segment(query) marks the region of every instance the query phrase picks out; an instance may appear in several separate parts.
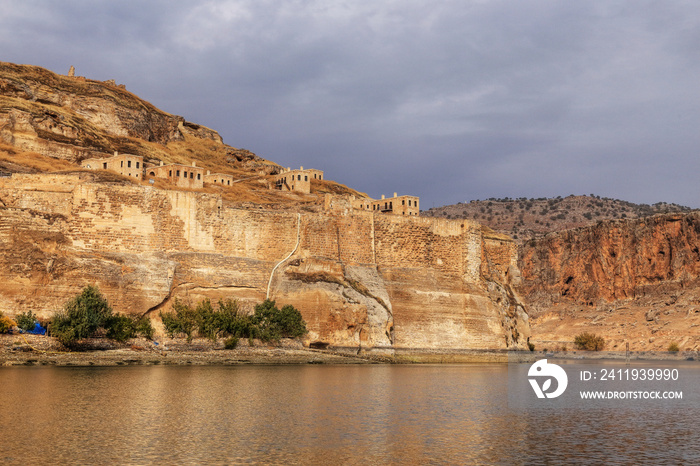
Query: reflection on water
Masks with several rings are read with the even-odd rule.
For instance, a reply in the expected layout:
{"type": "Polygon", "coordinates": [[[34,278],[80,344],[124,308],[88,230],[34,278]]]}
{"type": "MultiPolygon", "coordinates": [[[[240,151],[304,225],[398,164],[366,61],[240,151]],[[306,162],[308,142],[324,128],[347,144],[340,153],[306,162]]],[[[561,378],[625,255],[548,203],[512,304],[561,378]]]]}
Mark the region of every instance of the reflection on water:
{"type": "Polygon", "coordinates": [[[514,412],[508,406],[508,369],[506,365],[376,366],[236,366],[230,367],[0,368],[0,463],[17,464],[61,463],[82,464],[221,464],[244,463],[324,464],[494,464],[596,462],[628,464],[641,462],[700,463],[700,449],[695,440],[700,423],[696,410],[650,409],[577,409],[564,412],[514,412]]]}

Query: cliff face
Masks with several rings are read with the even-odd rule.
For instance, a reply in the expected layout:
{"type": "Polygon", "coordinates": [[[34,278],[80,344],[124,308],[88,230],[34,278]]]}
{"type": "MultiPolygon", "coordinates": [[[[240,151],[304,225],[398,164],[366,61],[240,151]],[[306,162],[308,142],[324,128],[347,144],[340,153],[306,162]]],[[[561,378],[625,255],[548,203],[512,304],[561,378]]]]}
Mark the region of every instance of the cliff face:
{"type": "Polygon", "coordinates": [[[669,342],[682,340],[692,348],[700,343],[695,316],[697,312],[700,269],[700,212],[685,214],[664,214],[635,220],[602,222],[594,226],[549,234],[543,238],[529,241],[522,246],[519,265],[522,273],[522,291],[534,317],[533,332],[542,340],[564,340],[586,329],[603,334],[614,340],[632,340],[636,349],[665,349],[669,342]],[[666,323],[659,324],[659,317],[669,316],[666,323]]]}
{"type": "Polygon", "coordinates": [[[513,289],[518,280],[515,247],[510,239],[483,231],[477,223],[415,217],[409,218],[353,210],[339,201],[330,210],[321,213],[234,209],[216,195],[165,190],[127,183],[93,183],[84,175],[16,175],[0,180],[0,309],[11,314],[30,310],[48,317],[87,284],[97,284],[117,311],[141,314],[167,308],[173,299],[236,298],[249,308],[268,294],[279,303],[296,305],[308,323],[310,343],[357,347],[450,349],[524,347],[529,333],[528,319],[513,289]]]}
{"type": "Polygon", "coordinates": [[[700,214],[696,212],[689,214],[675,214],[661,215],[633,221],[602,222],[595,226],[551,234],[539,240],[528,241],[523,247],[520,260],[523,279],[523,292],[535,302],[538,296],[548,297],[553,301],[565,300],[589,305],[643,296],[655,288],[680,288],[697,278],[700,274],[700,214]]]}

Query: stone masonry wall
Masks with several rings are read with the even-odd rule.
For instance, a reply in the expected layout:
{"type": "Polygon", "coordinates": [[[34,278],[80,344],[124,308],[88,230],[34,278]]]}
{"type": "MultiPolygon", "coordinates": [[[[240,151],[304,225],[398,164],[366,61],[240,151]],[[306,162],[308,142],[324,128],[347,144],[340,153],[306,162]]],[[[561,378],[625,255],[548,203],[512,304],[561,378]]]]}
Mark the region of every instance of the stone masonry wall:
{"type": "Polygon", "coordinates": [[[17,313],[29,308],[48,316],[87,284],[97,283],[118,312],[141,313],[167,306],[173,297],[196,299],[233,297],[250,304],[264,300],[272,269],[300,244],[294,255],[274,273],[271,298],[296,305],[309,323],[309,339],[343,346],[364,345],[441,348],[498,348],[506,346],[498,307],[491,303],[480,277],[483,249],[479,224],[430,218],[389,216],[363,211],[337,209],[321,213],[250,210],[228,207],[217,196],[201,193],[162,190],[149,186],[85,182],[79,176],[19,175],[0,181],[0,289],[0,312],[17,313]],[[34,264],[21,275],[12,272],[23,268],[23,260],[34,264]],[[22,256],[15,253],[20,246],[30,249],[22,256]]]}

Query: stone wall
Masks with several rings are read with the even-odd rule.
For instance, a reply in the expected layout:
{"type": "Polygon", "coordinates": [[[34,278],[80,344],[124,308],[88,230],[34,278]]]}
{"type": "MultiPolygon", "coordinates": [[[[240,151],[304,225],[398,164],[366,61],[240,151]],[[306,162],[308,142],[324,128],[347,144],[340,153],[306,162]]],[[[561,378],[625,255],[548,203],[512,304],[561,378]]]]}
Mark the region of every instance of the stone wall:
{"type": "Polygon", "coordinates": [[[172,299],[238,298],[247,309],[265,298],[269,283],[271,299],[297,306],[309,325],[309,340],[342,346],[426,348],[503,348],[507,346],[523,346],[528,330],[526,317],[495,301],[489,283],[496,282],[504,290],[511,289],[507,270],[514,262],[512,243],[502,239],[499,249],[488,245],[478,223],[429,218],[389,216],[344,208],[333,208],[322,213],[273,211],[235,208],[224,204],[220,197],[202,193],[162,190],[146,185],[92,183],[77,176],[17,175],[0,182],[0,310],[13,314],[30,309],[48,317],[87,284],[98,284],[118,312],[139,314],[167,307],[172,299]],[[493,263],[488,281],[482,277],[484,259],[493,263]],[[294,250],[293,255],[272,272],[294,250]]]}

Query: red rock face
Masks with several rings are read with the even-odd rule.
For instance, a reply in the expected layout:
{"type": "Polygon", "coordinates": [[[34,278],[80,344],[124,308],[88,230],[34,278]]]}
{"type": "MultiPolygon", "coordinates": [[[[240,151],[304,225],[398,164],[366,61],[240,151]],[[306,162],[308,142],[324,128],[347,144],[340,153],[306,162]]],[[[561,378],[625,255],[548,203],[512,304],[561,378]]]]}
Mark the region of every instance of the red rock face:
{"type": "Polygon", "coordinates": [[[536,310],[544,310],[550,303],[567,302],[591,305],[641,297],[658,289],[681,289],[700,276],[700,213],[694,212],[689,214],[671,214],[655,216],[639,220],[602,222],[595,226],[550,234],[541,239],[530,241],[523,245],[520,257],[520,268],[522,272],[522,291],[536,310]]]}

